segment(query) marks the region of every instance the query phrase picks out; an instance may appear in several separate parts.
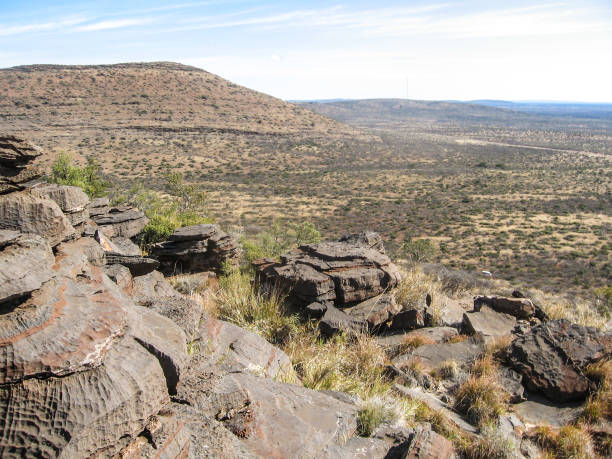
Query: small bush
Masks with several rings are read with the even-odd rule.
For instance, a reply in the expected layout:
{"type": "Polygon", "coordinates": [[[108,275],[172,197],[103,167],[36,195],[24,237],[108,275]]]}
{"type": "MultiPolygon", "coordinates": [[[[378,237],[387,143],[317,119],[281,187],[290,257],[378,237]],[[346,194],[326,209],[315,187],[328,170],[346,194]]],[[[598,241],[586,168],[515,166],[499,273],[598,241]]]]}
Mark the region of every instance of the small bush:
{"type": "Polygon", "coordinates": [[[402,246],[402,251],[407,258],[413,263],[432,262],[437,252],[437,248],[429,239],[408,239],[402,246]]]}
{"type": "Polygon", "coordinates": [[[100,197],[105,195],[109,184],[100,176],[100,168],[93,158],[89,158],[86,167],[80,167],[72,165],[72,160],[70,156],[62,153],[52,166],[49,182],[63,185],[76,186],[80,187],[90,198],[100,197]]]}
{"type": "Polygon", "coordinates": [[[425,301],[425,297],[429,294],[432,300],[429,309],[431,316],[431,326],[435,326],[440,323],[442,311],[446,306],[444,296],[441,294],[440,283],[433,278],[424,273],[422,269],[418,266],[414,266],[403,273],[402,280],[394,291],[396,302],[404,309],[410,309],[418,307],[421,303],[425,301]]]}
{"type": "Polygon", "coordinates": [[[441,363],[438,367],[434,368],[431,372],[431,376],[437,379],[451,379],[456,377],[459,373],[459,366],[455,360],[449,360],[441,363]]]}
{"type": "Polygon", "coordinates": [[[319,232],[311,222],[293,223],[276,220],[270,229],[259,233],[253,238],[243,238],[241,242],[244,250],[245,259],[249,265],[254,260],[260,258],[276,258],[292,248],[305,244],[319,242],[321,238],[319,232]]]}

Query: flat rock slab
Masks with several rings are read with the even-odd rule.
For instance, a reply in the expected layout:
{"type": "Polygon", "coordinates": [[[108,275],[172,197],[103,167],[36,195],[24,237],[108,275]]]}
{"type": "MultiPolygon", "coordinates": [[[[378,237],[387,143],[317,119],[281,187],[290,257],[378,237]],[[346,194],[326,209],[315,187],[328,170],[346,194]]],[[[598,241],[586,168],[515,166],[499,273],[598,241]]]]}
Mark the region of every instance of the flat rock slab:
{"type": "Polygon", "coordinates": [[[587,365],[612,356],[612,331],[601,332],[594,328],[573,324],[566,320],[554,320],[534,327],[518,335],[514,340],[510,349],[509,362],[523,377],[523,383],[529,390],[542,393],[551,400],[558,402],[566,402],[576,400],[583,400],[594,387],[593,383],[581,372],[587,365]]]}
{"type": "Polygon", "coordinates": [[[27,191],[23,191],[0,196],[0,230],[12,230],[24,233],[34,233],[46,239],[53,248],[63,241],[73,238],[76,233],[69,221],[55,202],[50,199],[36,196],[27,191]]]}
{"type": "Polygon", "coordinates": [[[45,239],[35,234],[22,234],[14,231],[0,230],[0,303],[18,298],[28,294],[38,289],[46,282],[56,275],[52,267],[55,260],[51,248],[45,239]]]}
{"type": "Polygon", "coordinates": [[[534,395],[530,395],[528,400],[518,404],[513,405],[512,409],[521,419],[527,427],[531,427],[544,424],[554,427],[561,427],[575,421],[582,413],[584,405],[577,403],[559,404],[555,404],[543,397],[539,397],[534,395]]]}
{"type": "Polygon", "coordinates": [[[459,330],[461,328],[463,321],[463,314],[469,309],[468,305],[469,301],[464,299],[454,299],[444,296],[442,299],[442,309],[440,315],[440,321],[439,326],[444,326],[453,327],[459,330]]]}
{"type": "Polygon", "coordinates": [[[403,366],[413,359],[418,359],[421,363],[430,368],[435,368],[447,361],[453,360],[461,364],[467,364],[477,359],[485,351],[485,346],[483,342],[477,340],[467,339],[461,342],[451,343],[428,344],[419,347],[410,354],[401,355],[393,360],[393,364],[401,368],[403,366]]]}
{"type": "Polygon", "coordinates": [[[516,324],[516,318],[507,314],[496,312],[484,306],[480,311],[464,313],[463,318],[463,330],[466,334],[482,336],[486,340],[488,340],[500,337],[510,336],[516,324]]]}
{"type": "Polygon", "coordinates": [[[219,421],[245,444],[251,452],[262,457],[319,457],[331,444],[341,445],[356,432],[357,424],[357,407],[317,391],[240,372],[225,375],[219,378],[203,378],[202,373],[193,380],[188,379],[181,387],[179,396],[201,411],[205,415],[212,416],[219,421]],[[197,387],[206,388],[206,393],[197,387]]]}
{"type": "Polygon", "coordinates": [[[457,329],[450,327],[427,327],[403,333],[376,337],[377,343],[385,347],[394,347],[399,346],[411,338],[419,336],[423,338],[427,341],[431,340],[436,343],[443,343],[458,335],[457,329]]]}

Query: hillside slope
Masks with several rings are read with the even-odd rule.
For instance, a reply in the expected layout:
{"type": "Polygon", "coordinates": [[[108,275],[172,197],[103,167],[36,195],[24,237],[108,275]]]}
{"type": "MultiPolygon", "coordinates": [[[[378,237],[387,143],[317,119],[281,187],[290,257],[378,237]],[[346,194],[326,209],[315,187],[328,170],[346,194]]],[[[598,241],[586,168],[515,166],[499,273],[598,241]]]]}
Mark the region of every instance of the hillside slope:
{"type": "MultiPolygon", "coordinates": [[[[198,68],[171,63],[148,63],[87,66],[31,65],[0,70],[0,125],[4,131],[18,133],[36,142],[52,153],[64,150],[76,155],[94,155],[102,164],[107,172],[114,172],[127,177],[147,177],[148,172],[166,162],[197,175],[199,168],[231,167],[254,168],[265,167],[266,159],[291,163],[295,156],[290,152],[281,158],[272,153],[289,150],[284,143],[298,144],[305,139],[323,139],[327,142],[343,139],[368,138],[352,128],[295,105],[237,85],[198,68]]],[[[299,151],[300,161],[307,161],[311,155],[299,151]]],[[[318,151],[311,151],[313,161],[317,161],[318,151]]]]}

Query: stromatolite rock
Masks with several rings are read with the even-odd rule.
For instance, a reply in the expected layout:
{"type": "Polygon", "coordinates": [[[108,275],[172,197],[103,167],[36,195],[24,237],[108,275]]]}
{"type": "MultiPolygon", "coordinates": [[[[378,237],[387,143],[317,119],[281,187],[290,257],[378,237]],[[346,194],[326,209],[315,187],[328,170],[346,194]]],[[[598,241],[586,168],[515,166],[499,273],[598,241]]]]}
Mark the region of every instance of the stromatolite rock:
{"type": "Polygon", "coordinates": [[[17,136],[2,134],[0,136],[0,194],[3,194],[19,190],[23,188],[22,184],[40,177],[41,173],[40,169],[36,164],[38,158],[42,153],[39,147],[33,145],[17,136]]]}
{"type": "Polygon", "coordinates": [[[326,305],[342,306],[372,298],[397,285],[401,278],[400,272],[387,256],[378,251],[348,242],[322,242],[324,243],[304,245],[281,256],[281,262],[269,260],[258,260],[254,263],[258,279],[261,284],[268,287],[277,287],[287,292],[291,301],[297,305],[304,306],[316,302],[326,305]]]}
{"type": "Polygon", "coordinates": [[[144,308],[136,306],[96,265],[102,257],[101,248],[93,239],[85,238],[59,245],[52,269],[56,274],[21,302],[14,303],[11,308],[0,313],[0,456],[67,457],[112,456],[142,431],[147,423],[169,400],[169,394],[174,392],[187,358],[185,335],[172,321],[144,308]]]}
{"type": "Polygon", "coordinates": [[[37,289],[55,275],[52,266],[54,262],[54,257],[50,245],[41,237],[34,234],[22,234],[14,231],[0,230],[0,303],[16,299],[28,294],[37,289]]]}
{"type": "Polygon", "coordinates": [[[118,237],[122,237],[131,238],[137,235],[142,231],[149,221],[145,214],[135,207],[125,206],[110,207],[107,212],[99,214],[90,206],[90,212],[92,220],[102,229],[107,236],[111,238],[118,237]]]}
{"type": "Polygon", "coordinates": [[[523,383],[529,390],[541,392],[551,400],[561,402],[584,399],[593,387],[592,382],[584,375],[583,370],[587,365],[612,356],[612,331],[601,332],[594,328],[573,324],[566,320],[554,320],[534,327],[515,338],[510,349],[509,362],[523,377],[523,383]]]}
{"type": "Polygon", "coordinates": [[[42,184],[32,188],[32,194],[35,195],[48,198],[56,202],[64,214],[73,226],[84,223],[89,217],[89,209],[88,211],[89,198],[80,187],[54,184],[42,184]]]}
{"type": "Polygon", "coordinates": [[[75,236],[75,230],[60,208],[53,200],[36,196],[28,191],[23,191],[0,196],[0,229],[12,230],[24,233],[32,233],[40,235],[47,240],[52,247],[75,236]]]}
{"type": "Polygon", "coordinates": [[[161,262],[161,271],[168,273],[186,272],[220,271],[226,262],[236,263],[239,256],[239,247],[236,241],[229,235],[221,230],[217,225],[209,224],[200,224],[177,229],[166,241],[153,246],[150,253],[161,262]]]}

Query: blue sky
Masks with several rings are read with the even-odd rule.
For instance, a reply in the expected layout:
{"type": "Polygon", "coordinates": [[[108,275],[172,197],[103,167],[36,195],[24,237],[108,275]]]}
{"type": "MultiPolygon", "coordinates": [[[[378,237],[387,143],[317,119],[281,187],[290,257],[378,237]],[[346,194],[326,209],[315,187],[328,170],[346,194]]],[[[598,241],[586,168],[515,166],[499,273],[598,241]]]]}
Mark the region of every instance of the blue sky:
{"type": "Polygon", "coordinates": [[[200,67],[248,87],[286,99],[400,97],[419,99],[452,99],[565,100],[612,102],[612,0],[552,1],[495,0],[435,1],[289,1],[280,2],[179,0],[175,2],[149,1],[14,1],[0,0],[0,67],[37,63],[84,64],[154,61],[175,61],[200,67]]]}

